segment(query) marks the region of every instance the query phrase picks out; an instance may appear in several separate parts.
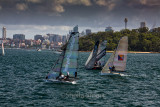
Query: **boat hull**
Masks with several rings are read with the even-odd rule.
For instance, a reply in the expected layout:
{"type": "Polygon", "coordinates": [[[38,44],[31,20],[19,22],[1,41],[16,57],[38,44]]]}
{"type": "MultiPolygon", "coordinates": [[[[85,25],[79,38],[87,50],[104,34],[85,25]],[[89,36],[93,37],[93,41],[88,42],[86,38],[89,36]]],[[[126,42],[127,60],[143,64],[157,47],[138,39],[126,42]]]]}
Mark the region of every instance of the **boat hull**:
{"type": "Polygon", "coordinates": [[[69,81],[65,80],[67,81],[62,80],[61,82],[61,80],[51,79],[47,79],[46,82],[57,83],[70,84],[76,84],[76,81],[72,80],[74,81],[69,81]]]}
{"type": "Polygon", "coordinates": [[[111,76],[120,76],[124,75],[124,73],[116,72],[104,73],[100,72],[100,75],[104,75],[108,76],[106,75],[111,76]]]}
{"type": "Polygon", "coordinates": [[[102,67],[95,67],[93,68],[91,69],[93,70],[102,70],[102,67]]]}
{"type": "Polygon", "coordinates": [[[98,67],[90,68],[86,68],[86,70],[102,70],[102,67],[96,66],[98,67]]]}

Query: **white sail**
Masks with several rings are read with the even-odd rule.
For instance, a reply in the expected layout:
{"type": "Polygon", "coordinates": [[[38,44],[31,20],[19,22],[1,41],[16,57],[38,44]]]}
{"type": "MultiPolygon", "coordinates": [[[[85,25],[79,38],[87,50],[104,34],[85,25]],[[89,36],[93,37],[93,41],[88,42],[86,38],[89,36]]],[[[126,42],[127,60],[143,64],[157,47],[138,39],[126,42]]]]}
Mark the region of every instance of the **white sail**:
{"type": "Polygon", "coordinates": [[[112,54],[103,68],[101,72],[104,73],[110,73],[110,71],[109,67],[112,67],[113,65],[114,58],[116,50],[112,53],[112,54]]]}
{"type": "Polygon", "coordinates": [[[2,53],[3,57],[5,54],[4,50],[4,46],[2,42],[2,53]]]}
{"type": "Polygon", "coordinates": [[[116,51],[113,64],[115,68],[116,71],[125,71],[127,58],[128,48],[128,38],[126,35],[124,38],[123,36],[120,40],[117,48],[116,51]]]}
{"type": "Polygon", "coordinates": [[[91,53],[90,54],[90,55],[87,60],[85,64],[85,67],[91,59],[93,55],[93,49],[91,53]]]}
{"type": "Polygon", "coordinates": [[[109,68],[114,66],[115,67],[115,71],[122,72],[120,71],[125,71],[127,58],[128,48],[128,38],[126,35],[124,38],[123,36],[120,40],[117,48],[112,54],[103,68],[101,72],[102,73],[111,73],[109,68]]]}

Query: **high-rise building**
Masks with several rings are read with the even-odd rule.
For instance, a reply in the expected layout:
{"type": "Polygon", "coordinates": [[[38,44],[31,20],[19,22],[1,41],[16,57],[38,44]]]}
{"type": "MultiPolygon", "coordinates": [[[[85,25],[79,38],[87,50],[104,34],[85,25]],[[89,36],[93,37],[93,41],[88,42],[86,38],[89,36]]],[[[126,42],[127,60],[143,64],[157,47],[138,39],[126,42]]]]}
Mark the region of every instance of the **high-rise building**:
{"type": "Polygon", "coordinates": [[[141,22],[140,24],[140,28],[146,27],[146,23],[145,22],[141,22]]]}
{"type": "Polygon", "coordinates": [[[62,36],[59,35],[58,38],[58,42],[62,42],[62,36]]]}
{"type": "Polygon", "coordinates": [[[51,41],[55,42],[59,42],[60,41],[61,43],[61,36],[57,34],[47,34],[49,37],[50,42],[53,42],[51,41]]]}
{"type": "Polygon", "coordinates": [[[2,39],[5,40],[6,38],[6,27],[3,27],[2,30],[2,39]]]}
{"type": "Polygon", "coordinates": [[[112,31],[113,31],[112,27],[108,26],[110,27],[106,27],[105,31],[107,32],[112,31]]]}
{"type": "Polygon", "coordinates": [[[25,40],[25,35],[23,34],[14,34],[13,37],[14,40],[25,40]]]}
{"type": "Polygon", "coordinates": [[[73,32],[78,32],[78,25],[73,28],[73,32]]]}
{"type": "Polygon", "coordinates": [[[86,35],[91,34],[91,29],[86,29],[86,35]]]}
{"type": "Polygon", "coordinates": [[[42,35],[35,35],[34,37],[34,41],[35,39],[36,41],[40,39],[43,43],[44,37],[43,39],[42,35]]]}
{"type": "Polygon", "coordinates": [[[128,19],[126,18],[124,19],[125,25],[125,29],[127,29],[127,25],[128,19]]]}
{"type": "Polygon", "coordinates": [[[66,36],[62,36],[62,43],[66,43],[67,37],[66,36]]]}

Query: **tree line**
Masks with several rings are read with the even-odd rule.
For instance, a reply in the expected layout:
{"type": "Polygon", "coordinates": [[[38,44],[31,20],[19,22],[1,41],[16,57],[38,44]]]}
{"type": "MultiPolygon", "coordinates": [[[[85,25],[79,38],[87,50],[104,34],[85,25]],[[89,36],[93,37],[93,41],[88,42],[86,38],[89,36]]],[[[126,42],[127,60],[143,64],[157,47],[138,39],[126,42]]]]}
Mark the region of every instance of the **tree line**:
{"type": "Polygon", "coordinates": [[[107,40],[107,50],[112,51],[116,48],[121,37],[126,36],[128,36],[128,43],[129,45],[128,50],[130,51],[134,51],[153,52],[160,52],[160,32],[149,32],[149,29],[146,27],[143,28],[135,29],[132,30],[126,29],[120,31],[112,32],[114,31],[106,32],[102,32],[94,33],[87,35],[84,36],[79,38],[79,50],[82,51],[91,51],[93,48],[96,41],[99,40],[101,43],[103,40],[107,40]]]}

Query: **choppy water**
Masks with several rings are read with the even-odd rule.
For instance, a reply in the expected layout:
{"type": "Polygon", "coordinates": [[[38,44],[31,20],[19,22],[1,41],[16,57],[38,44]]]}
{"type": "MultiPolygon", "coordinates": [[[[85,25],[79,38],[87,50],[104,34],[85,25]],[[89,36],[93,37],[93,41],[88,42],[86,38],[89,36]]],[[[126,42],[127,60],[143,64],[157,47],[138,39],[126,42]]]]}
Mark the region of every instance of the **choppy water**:
{"type": "MultiPolygon", "coordinates": [[[[12,107],[25,106],[38,106],[43,107],[50,106],[48,107],[61,106],[73,106],[82,107],[93,106],[97,107],[99,106],[103,107],[110,106],[146,106],[159,106],[160,102],[160,54],[128,54],[127,71],[127,76],[121,76],[123,77],[116,76],[112,77],[104,76],[99,76],[99,70],[93,71],[84,69],[84,63],[88,57],[89,53],[80,53],[78,75],[79,79],[77,84],[73,85],[47,83],[43,80],[50,70],[51,67],[56,60],[59,55],[54,53],[51,51],[43,51],[39,52],[32,50],[6,50],[6,56],[0,56],[0,106],[12,107]]],[[[107,59],[112,54],[107,53],[107,59]]]]}

